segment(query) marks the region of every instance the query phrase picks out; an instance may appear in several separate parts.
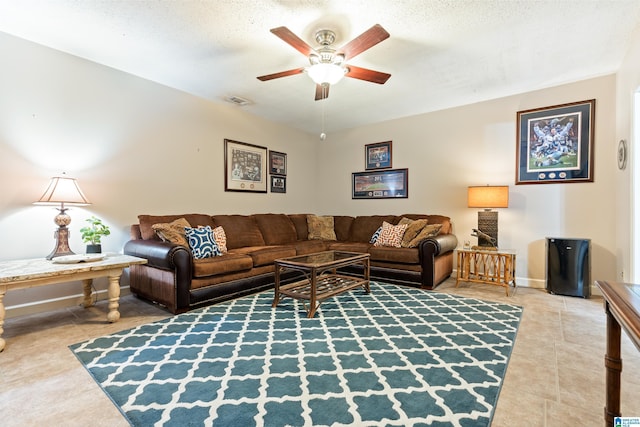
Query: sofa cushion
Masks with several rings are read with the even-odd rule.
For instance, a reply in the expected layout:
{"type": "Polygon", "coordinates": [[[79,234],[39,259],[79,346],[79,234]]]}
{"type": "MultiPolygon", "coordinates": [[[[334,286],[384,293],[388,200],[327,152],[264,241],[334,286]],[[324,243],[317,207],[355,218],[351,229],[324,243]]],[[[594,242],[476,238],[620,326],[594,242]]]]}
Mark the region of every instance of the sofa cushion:
{"type": "Polygon", "coordinates": [[[220,256],[222,253],[216,243],[213,236],[213,229],[209,226],[201,227],[196,228],[188,227],[185,228],[185,234],[189,244],[192,254],[195,259],[199,259],[208,258],[214,256],[220,256]]]}
{"type": "Polygon", "coordinates": [[[334,230],[336,235],[336,239],[340,241],[349,241],[350,237],[351,228],[355,217],[349,216],[334,216],[334,230]]]}
{"type": "Polygon", "coordinates": [[[308,214],[289,214],[288,217],[290,218],[296,229],[297,236],[297,240],[308,240],[308,231],[307,218],[308,214]]]}
{"type": "Polygon", "coordinates": [[[231,251],[230,253],[247,255],[251,257],[254,267],[265,266],[263,265],[273,264],[276,259],[292,257],[297,255],[296,250],[293,246],[270,246],[248,247],[238,248],[231,251]]]}
{"type": "Polygon", "coordinates": [[[397,223],[397,217],[392,215],[382,216],[373,215],[369,216],[359,216],[354,219],[351,228],[351,232],[348,241],[360,242],[364,243],[369,242],[372,236],[378,228],[382,225],[384,221],[394,224],[397,223]]]}
{"type": "Polygon", "coordinates": [[[442,226],[441,231],[440,229],[440,234],[450,234],[452,231],[451,221],[449,217],[440,215],[427,215],[428,222],[430,225],[437,224],[441,224],[442,226]]]}
{"type": "Polygon", "coordinates": [[[308,232],[309,230],[308,239],[311,240],[315,239],[330,240],[336,240],[336,235],[334,229],[334,220],[333,216],[325,216],[307,215],[308,232]]]}
{"type": "Polygon", "coordinates": [[[297,234],[295,226],[289,217],[283,214],[255,214],[254,216],[262,235],[266,245],[280,245],[295,242],[297,239],[297,234]]]}
{"type": "Polygon", "coordinates": [[[369,252],[371,261],[378,261],[408,264],[419,264],[419,253],[417,248],[401,248],[383,247],[379,247],[371,247],[368,252],[369,252]]]}
{"type": "Polygon", "coordinates": [[[374,244],[375,244],[381,233],[383,228],[381,225],[374,233],[371,238],[369,242],[369,243],[374,244]]]}
{"type": "Polygon", "coordinates": [[[250,256],[241,254],[228,254],[230,253],[220,256],[194,260],[194,277],[199,278],[220,275],[242,271],[250,270],[253,266],[253,261],[250,256]]]}
{"type": "Polygon", "coordinates": [[[402,238],[401,247],[409,247],[409,243],[417,236],[428,223],[428,219],[419,219],[415,220],[403,217],[397,225],[407,224],[407,228],[402,238]]]}
{"type": "Polygon", "coordinates": [[[313,253],[322,252],[327,250],[328,246],[326,241],[318,240],[301,240],[296,242],[289,245],[289,246],[294,247],[296,251],[296,255],[305,255],[313,253]]]}
{"type": "Polygon", "coordinates": [[[227,253],[228,249],[227,248],[227,243],[226,234],[222,226],[218,226],[213,229],[213,236],[215,241],[219,248],[222,253],[223,254],[227,253]]]}
{"type": "Polygon", "coordinates": [[[439,234],[442,228],[442,224],[427,224],[422,230],[415,238],[410,241],[407,247],[412,248],[417,247],[420,242],[426,238],[435,236],[439,234]]]}
{"type": "Polygon", "coordinates": [[[368,243],[356,242],[329,242],[329,250],[341,251],[350,252],[367,253],[369,249],[372,245],[368,243]]]}
{"type": "Polygon", "coordinates": [[[185,233],[185,228],[192,227],[185,218],[179,218],[169,223],[161,223],[153,224],[152,228],[161,239],[165,241],[184,246],[189,247],[185,233]]]}
{"type": "Polygon", "coordinates": [[[180,218],[185,218],[191,227],[205,226],[210,225],[213,229],[214,225],[211,216],[202,214],[183,214],[181,215],[139,215],[138,219],[140,226],[141,237],[145,240],[160,240],[160,239],[152,228],[152,224],[163,223],[169,223],[180,218]]]}
{"type": "Polygon", "coordinates": [[[375,247],[382,246],[399,248],[401,247],[402,239],[406,230],[407,226],[406,224],[397,225],[393,225],[385,221],[382,226],[380,233],[374,244],[375,247]]]}
{"type": "Polygon", "coordinates": [[[217,215],[212,217],[214,222],[217,226],[222,226],[225,232],[227,239],[227,248],[230,250],[236,248],[251,246],[264,246],[265,242],[255,219],[253,216],[239,215],[217,215]]]}

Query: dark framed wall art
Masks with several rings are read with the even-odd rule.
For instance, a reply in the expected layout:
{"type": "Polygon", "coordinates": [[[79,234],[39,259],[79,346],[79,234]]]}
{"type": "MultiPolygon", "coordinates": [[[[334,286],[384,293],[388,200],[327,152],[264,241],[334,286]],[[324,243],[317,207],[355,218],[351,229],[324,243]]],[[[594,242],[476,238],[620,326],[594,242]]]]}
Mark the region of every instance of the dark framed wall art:
{"type": "Polygon", "coordinates": [[[269,190],[273,193],[286,193],[286,177],[284,176],[271,175],[270,178],[271,185],[270,186],[271,190],[269,190]]]}
{"type": "Polygon", "coordinates": [[[287,175],[287,157],[286,153],[269,150],[269,165],[271,174],[283,175],[287,175]]]}
{"type": "Polygon", "coordinates": [[[390,141],[375,143],[365,145],[365,169],[368,170],[392,168],[392,142],[390,141]]]}
{"type": "Polygon", "coordinates": [[[393,169],[381,171],[372,171],[352,173],[352,199],[370,199],[393,198],[408,198],[408,169],[393,169]]]}
{"type": "Polygon", "coordinates": [[[590,182],[594,181],[593,172],[595,105],[595,99],[517,112],[516,184],[536,184],[590,182]]]}
{"type": "Polygon", "coordinates": [[[267,193],[267,148],[251,144],[225,139],[224,141],[225,163],[225,191],[235,191],[267,193]]]}

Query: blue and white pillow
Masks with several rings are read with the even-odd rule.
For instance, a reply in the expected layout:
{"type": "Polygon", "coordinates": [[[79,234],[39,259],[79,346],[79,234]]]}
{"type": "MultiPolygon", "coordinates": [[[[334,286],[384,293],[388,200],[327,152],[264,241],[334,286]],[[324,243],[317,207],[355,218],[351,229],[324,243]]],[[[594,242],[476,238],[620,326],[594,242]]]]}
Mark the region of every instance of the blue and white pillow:
{"type": "Polygon", "coordinates": [[[375,244],[381,233],[383,228],[382,226],[377,229],[377,230],[372,236],[369,243],[374,244],[375,244]]]}
{"type": "Polygon", "coordinates": [[[212,228],[209,226],[195,228],[185,227],[185,234],[192,253],[195,259],[201,259],[216,256],[221,256],[222,252],[215,241],[212,228]]]}

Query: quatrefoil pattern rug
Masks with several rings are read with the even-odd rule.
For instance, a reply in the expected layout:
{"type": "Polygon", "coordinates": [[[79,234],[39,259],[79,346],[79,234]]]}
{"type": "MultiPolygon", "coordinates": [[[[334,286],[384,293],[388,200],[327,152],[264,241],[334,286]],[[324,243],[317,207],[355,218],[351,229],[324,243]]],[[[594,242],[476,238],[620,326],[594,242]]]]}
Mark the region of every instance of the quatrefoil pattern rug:
{"type": "Polygon", "coordinates": [[[369,426],[486,426],[490,424],[522,314],[518,306],[466,298],[412,288],[372,282],[370,295],[358,290],[325,300],[314,319],[307,319],[301,303],[285,298],[275,310],[271,306],[273,292],[265,292],[223,303],[71,346],[74,353],[131,424],[135,426],[369,426]]]}

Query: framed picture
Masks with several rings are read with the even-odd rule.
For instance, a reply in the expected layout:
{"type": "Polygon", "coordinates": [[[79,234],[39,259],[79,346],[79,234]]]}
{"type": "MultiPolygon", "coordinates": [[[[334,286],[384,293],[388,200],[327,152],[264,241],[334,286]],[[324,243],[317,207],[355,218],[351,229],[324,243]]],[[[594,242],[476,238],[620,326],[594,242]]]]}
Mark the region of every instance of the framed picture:
{"type": "Polygon", "coordinates": [[[392,168],[392,142],[390,141],[370,144],[365,145],[365,170],[392,168]]]}
{"type": "Polygon", "coordinates": [[[267,148],[259,146],[226,139],[224,140],[225,160],[225,191],[241,191],[267,193],[267,148]]]}
{"type": "Polygon", "coordinates": [[[286,193],[286,177],[284,176],[270,175],[271,181],[271,192],[274,193],[286,193]]]}
{"type": "Polygon", "coordinates": [[[408,198],[408,169],[394,169],[390,170],[352,173],[352,199],[370,199],[393,198],[408,198]]]}
{"type": "Polygon", "coordinates": [[[286,154],[284,153],[269,150],[269,165],[271,174],[283,175],[287,175],[287,163],[286,154]]]}
{"type": "Polygon", "coordinates": [[[517,112],[516,184],[572,183],[593,181],[594,132],[595,114],[595,99],[584,101],[517,112]]]}

